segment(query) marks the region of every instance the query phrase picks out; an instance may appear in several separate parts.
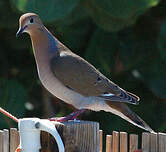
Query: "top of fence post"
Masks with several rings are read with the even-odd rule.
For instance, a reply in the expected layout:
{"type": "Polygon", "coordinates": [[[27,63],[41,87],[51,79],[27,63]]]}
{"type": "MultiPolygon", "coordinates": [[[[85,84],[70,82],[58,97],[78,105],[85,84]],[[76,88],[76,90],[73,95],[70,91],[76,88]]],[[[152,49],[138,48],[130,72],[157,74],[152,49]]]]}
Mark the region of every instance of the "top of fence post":
{"type": "MultiPolygon", "coordinates": [[[[99,125],[97,122],[83,121],[76,122],[72,121],[67,122],[63,123],[63,125],[56,125],[58,131],[64,143],[65,147],[65,152],[85,152],[83,151],[90,152],[99,152],[99,125]]],[[[52,151],[56,151],[58,150],[57,147],[55,140],[48,133],[44,132],[42,132],[41,139],[41,143],[42,147],[41,152],[52,151]]]]}

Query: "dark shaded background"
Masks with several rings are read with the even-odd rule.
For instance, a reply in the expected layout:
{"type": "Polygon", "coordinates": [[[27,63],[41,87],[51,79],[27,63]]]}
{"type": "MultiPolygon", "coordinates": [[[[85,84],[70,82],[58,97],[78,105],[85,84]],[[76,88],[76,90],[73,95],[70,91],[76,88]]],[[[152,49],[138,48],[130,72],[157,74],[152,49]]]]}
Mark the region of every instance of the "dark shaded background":
{"type": "MultiPolygon", "coordinates": [[[[54,35],[74,52],[81,56],[97,67],[101,72],[123,88],[136,94],[141,97],[140,105],[136,106],[129,105],[132,109],[152,127],[155,131],[166,132],[166,50],[166,1],[154,0],[101,0],[49,0],[0,0],[0,105],[7,110],[15,115],[19,118],[24,117],[34,117],[47,118],[51,116],[63,116],[68,114],[74,110],[63,102],[52,96],[43,88],[38,78],[37,72],[32,50],[30,39],[28,35],[23,35],[17,40],[15,34],[18,28],[18,21],[20,16],[27,12],[33,12],[37,13],[48,28],[54,35]]],[[[80,119],[95,121],[100,122],[100,126],[105,133],[109,133],[113,130],[124,131],[135,133],[140,133],[143,131],[118,117],[106,112],[87,112],[80,117],[80,119]]],[[[0,128],[4,128],[15,127],[17,124],[0,114],[0,128]]]]}

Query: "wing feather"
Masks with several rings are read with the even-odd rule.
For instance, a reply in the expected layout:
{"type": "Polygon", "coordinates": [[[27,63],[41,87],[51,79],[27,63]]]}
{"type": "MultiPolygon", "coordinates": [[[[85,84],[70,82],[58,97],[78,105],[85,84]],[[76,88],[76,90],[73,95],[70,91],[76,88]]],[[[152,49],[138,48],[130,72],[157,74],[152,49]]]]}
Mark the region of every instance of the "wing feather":
{"type": "Polygon", "coordinates": [[[85,96],[97,96],[109,101],[124,102],[134,104],[138,104],[139,98],[136,96],[122,89],[117,85],[111,81],[98,71],[97,69],[82,58],[73,53],[69,51],[64,51],[65,49],[61,51],[59,56],[52,58],[50,64],[52,71],[55,75],[64,85],[85,96]]]}

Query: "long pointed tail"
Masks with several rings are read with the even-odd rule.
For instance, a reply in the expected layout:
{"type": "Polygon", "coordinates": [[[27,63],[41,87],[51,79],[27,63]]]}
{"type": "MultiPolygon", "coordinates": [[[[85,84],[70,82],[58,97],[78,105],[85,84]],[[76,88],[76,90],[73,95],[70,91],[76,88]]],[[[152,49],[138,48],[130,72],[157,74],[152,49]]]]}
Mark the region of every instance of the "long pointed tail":
{"type": "MultiPolygon", "coordinates": [[[[115,102],[106,101],[106,103],[110,108],[110,112],[111,112],[119,116],[129,122],[145,130],[150,132],[154,132],[142,119],[129,109],[129,107],[123,103],[119,103],[115,102]]],[[[105,110],[108,111],[108,110],[109,109],[105,110]]]]}

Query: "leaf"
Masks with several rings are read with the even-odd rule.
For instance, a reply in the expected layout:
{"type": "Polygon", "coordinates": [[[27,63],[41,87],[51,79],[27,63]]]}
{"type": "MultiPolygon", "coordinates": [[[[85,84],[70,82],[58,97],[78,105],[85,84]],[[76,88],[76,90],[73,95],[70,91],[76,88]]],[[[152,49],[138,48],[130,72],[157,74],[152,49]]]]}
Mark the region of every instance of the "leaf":
{"type": "Polygon", "coordinates": [[[7,58],[7,54],[3,46],[1,46],[0,60],[0,70],[1,68],[0,73],[1,77],[2,76],[6,74],[7,74],[8,62],[7,58]]]}
{"type": "Polygon", "coordinates": [[[88,18],[90,18],[89,14],[86,9],[86,8],[82,6],[82,1],[79,2],[81,3],[78,3],[76,7],[72,10],[70,14],[63,18],[57,21],[59,22],[57,23],[61,22],[59,23],[67,26],[68,25],[77,24],[75,23],[79,24],[80,21],[85,20],[88,18]]]}
{"type": "Polygon", "coordinates": [[[164,21],[161,27],[158,39],[158,46],[161,56],[161,57],[166,64],[166,21],[164,21]]]}
{"type": "Polygon", "coordinates": [[[59,39],[61,39],[66,46],[67,46],[73,51],[78,53],[76,54],[80,54],[77,52],[82,51],[84,51],[84,48],[87,44],[87,39],[91,34],[91,32],[90,32],[93,27],[91,23],[88,19],[84,20],[83,20],[79,22],[79,25],[78,23],[70,25],[71,26],[67,26],[63,24],[57,26],[56,29],[59,39]]]}
{"type": "Polygon", "coordinates": [[[157,50],[157,44],[156,39],[152,38],[147,39],[143,36],[139,37],[132,31],[126,31],[121,33],[119,36],[119,43],[120,41],[119,50],[119,54],[124,66],[126,71],[135,69],[137,71],[138,69],[138,75],[141,75],[137,78],[140,78],[151,91],[157,96],[161,98],[166,98],[165,89],[166,91],[166,75],[165,64],[161,59],[157,50]]]}
{"type": "Polygon", "coordinates": [[[14,6],[20,11],[25,13],[28,12],[33,12],[38,14],[44,22],[51,22],[56,20],[61,19],[68,15],[77,5],[79,2],[79,0],[74,0],[76,1],[70,0],[46,0],[48,1],[42,0],[10,0],[10,1],[13,5],[14,6]]]}
{"type": "Polygon", "coordinates": [[[101,4],[101,1],[99,0],[88,0],[90,1],[86,1],[85,6],[89,11],[92,17],[98,26],[102,27],[104,30],[111,31],[118,31],[122,29],[135,23],[136,19],[146,11],[150,8],[157,5],[158,4],[160,0],[134,0],[136,1],[130,0],[126,1],[122,0],[110,0],[112,1],[107,0],[103,0],[101,4]]]}
{"type": "Polygon", "coordinates": [[[118,50],[120,58],[126,71],[129,70],[136,68],[139,66],[142,66],[146,61],[151,62],[152,59],[153,61],[153,57],[156,56],[156,52],[157,46],[156,41],[155,41],[152,39],[146,39],[142,38],[144,37],[143,35],[140,37],[136,35],[133,29],[128,29],[130,30],[126,30],[119,33],[118,37],[119,41],[118,50]]]}
{"type": "Polygon", "coordinates": [[[31,41],[28,34],[26,33],[25,33],[18,38],[16,38],[16,32],[18,29],[19,28],[12,29],[14,28],[11,28],[9,29],[4,33],[3,38],[4,41],[8,43],[7,44],[8,46],[9,44],[8,49],[10,45],[10,49],[11,47],[10,51],[12,49],[19,51],[18,50],[22,51],[31,47],[31,41]]]}
{"type": "Polygon", "coordinates": [[[166,92],[165,94],[166,88],[166,70],[165,68],[166,64],[158,57],[159,58],[154,58],[153,62],[150,62],[143,66],[138,69],[141,75],[141,78],[143,81],[154,94],[159,97],[163,99],[166,99],[166,92]]]}
{"type": "Polygon", "coordinates": [[[7,28],[16,27],[18,24],[19,23],[15,21],[18,21],[20,14],[13,9],[9,1],[3,0],[1,0],[0,3],[0,15],[1,13],[0,18],[0,26],[3,27],[7,28]]]}
{"type": "Polygon", "coordinates": [[[107,76],[110,72],[111,66],[113,66],[114,60],[115,52],[117,49],[118,44],[117,35],[114,33],[110,33],[102,31],[104,30],[98,29],[97,29],[93,35],[88,46],[88,49],[86,50],[85,57],[88,61],[94,65],[102,72],[107,74],[107,76]]]}
{"type": "MultiPolygon", "coordinates": [[[[27,100],[27,95],[26,91],[22,85],[15,80],[11,80],[3,79],[1,77],[0,82],[0,106],[15,116],[19,118],[22,118],[24,114],[25,110],[25,109],[24,105],[27,100]]],[[[0,124],[1,128],[10,127],[8,126],[13,127],[13,125],[15,125],[14,121],[1,114],[0,115],[1,119],[0,120],[0,124]]]]}
{"type": "Polygon", "coordinates": [[[94,29],[94,25],[90,19],[89,15],[85,9],[84,6],[83,8],[80,2],[72,11],[68,16],[57,21],[50,23],[51,27],[50,29],[54,31],[51,33],[55,33],[56,37],[60,40],[73,51],[78,53],[79,55],[79,51],[82,52],[83,52],[87,44],[87,38],[88,40],[91,35],[91,31],[94,29]]]}

